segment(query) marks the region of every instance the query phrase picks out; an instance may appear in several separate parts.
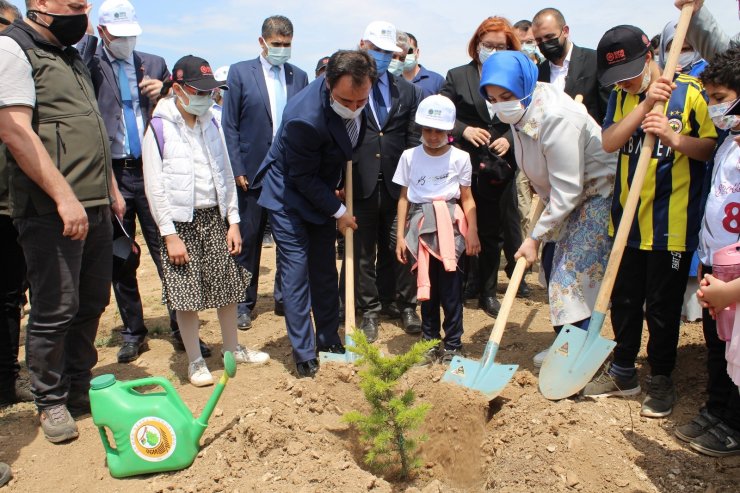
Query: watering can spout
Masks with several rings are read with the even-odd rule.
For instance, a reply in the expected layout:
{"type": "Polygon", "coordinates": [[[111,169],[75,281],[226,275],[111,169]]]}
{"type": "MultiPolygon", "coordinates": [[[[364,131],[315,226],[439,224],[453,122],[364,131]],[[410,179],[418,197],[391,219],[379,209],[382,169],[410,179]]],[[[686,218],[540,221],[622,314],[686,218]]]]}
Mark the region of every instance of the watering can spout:
{"type": "Polygon", "coordinates": [[[200,416],[195,420],[195,424],[198,426],[198,430],[196,431],[197,441],[199,441],[208,425],[208,422],[222,394],[226,384],[231,377],[235,376],[236,372],[236,363],[233,354],[229,351],[224,352],[224,372],[216,386],[212,395],[206,404],[200,416]]]}

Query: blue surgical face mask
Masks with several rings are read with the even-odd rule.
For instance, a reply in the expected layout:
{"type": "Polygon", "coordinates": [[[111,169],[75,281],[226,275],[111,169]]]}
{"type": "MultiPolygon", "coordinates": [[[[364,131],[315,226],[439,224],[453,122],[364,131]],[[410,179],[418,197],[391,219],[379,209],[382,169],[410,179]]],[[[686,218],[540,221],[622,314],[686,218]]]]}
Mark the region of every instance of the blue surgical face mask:
{"type": "Polygon", "coordinates": [[[414,70],[418,63],[418,62],[417,58],[415,54],[408,54],[404,62],[404,71],[409,71],[414,70]]]}
{"type": "Polygon", "coordinates": [[[267,48],[267,55],[265,58],[270,64],[274,66],[278,66],[282,65],[287,62],[290,58],[291,54],[291,47],[272,47],[268,45],[267,48]]]}
{"type": "Polygon", "coordinates": [[[400,76],[403,73],[404,69],[404,63],[397,59],[392,59],[388,67],[388,72],[396,76],[400,76]]]}
{"type": "Polygon", "coordinates": [[[373,50],[367,50],[369,54],[373,57],[376,63],[377,72],[379,76],[385,73],[389,66],[392,59],[392,53],[384,53],[379,51],[373,50]]]}

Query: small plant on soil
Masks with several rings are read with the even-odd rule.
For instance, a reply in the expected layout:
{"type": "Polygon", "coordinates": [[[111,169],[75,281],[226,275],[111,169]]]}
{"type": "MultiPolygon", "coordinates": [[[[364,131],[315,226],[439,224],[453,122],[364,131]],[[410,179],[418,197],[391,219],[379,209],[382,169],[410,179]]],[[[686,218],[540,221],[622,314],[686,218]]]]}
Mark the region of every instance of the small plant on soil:
{"type": "Polygon", "coordinates": [[[362,357],[356,363],[365,368],[359,372],[360,386],[371,407],[371,412],[366,415],[354,410],[344,415],[344,420],[358,428],[362,442],[369,447],[364,458],[365,464],[382,473],[395,472],[400,462],[399,479],[406,479],[422,463],[417,456],[417,445],[428,437],[413,434],[422,423],[432,405],[425,403],[414,406],[415,394],[411,388],[402,392],[398,387],[399,380],[411,367],[420,362],[427,351],[438,345],[439,341],[419,341],[407,353],[387,358],[381,354],[378,348],[369,343],[362,331],[354,331],[352,337],[356,345],[346,348],[362,357]]]}

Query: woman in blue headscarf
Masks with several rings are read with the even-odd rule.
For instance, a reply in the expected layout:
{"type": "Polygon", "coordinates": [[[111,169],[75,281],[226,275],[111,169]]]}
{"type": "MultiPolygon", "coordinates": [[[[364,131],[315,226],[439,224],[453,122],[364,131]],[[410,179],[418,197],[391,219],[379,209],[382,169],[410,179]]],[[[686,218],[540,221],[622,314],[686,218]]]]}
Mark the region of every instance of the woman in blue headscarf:
{"type": "MultiPolygon", "coordinates": [[[[529,264],[536,262],[539,248],[543,242],[542,263],[548,285],[551,320],[557,331],[563,324],[574,324],[586,330],[604,272],[611,245],[608,233],[609,214],[617,157],[615,153],[606,153],[602,147],[600,126],[588,115],[585,107],[548,83],[537,82],[537,68],[525,54],[513,51],[494,53],[483,65],[480,86],[481,95],[492,103],[494,113],[512,128],[516,161],[546,206],[535,226],[532,235],[524,240],[516,255],[525,257],[529,264]]],[[[544,359],[544,352],[535,356],[535,366],[544,359]]]]}

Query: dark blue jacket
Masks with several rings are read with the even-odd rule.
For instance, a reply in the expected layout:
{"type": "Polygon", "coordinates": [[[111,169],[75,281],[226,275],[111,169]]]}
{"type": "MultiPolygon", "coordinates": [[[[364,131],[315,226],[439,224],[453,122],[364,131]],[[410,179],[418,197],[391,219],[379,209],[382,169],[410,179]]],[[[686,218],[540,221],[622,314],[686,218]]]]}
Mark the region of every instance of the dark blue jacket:
{"type": "MultiPolygon", "coordinates": [[[[259,167],[253,187],[261,188],[259,205],[273,211],[285,211],[296,214],[306,221],[316,224],[323,224],[334,219],[333,215],[339,210],[341,203],[335,193],[343,178],[343,171],[348,161],[352,159],[352,147],[344,122],[329,105],[329,94],[324,77],[320,77],[288,102],[285,109],[281,126],[267,155],[259,167]]],[[[362,141],[366,124],[364,115],[358,141],[362,141]]]]}
{"type": "MultiPolygon", "coordinates": [[[[223,102],[222,125],[234,176],[245,176],[250,184],[254,181],[257,170],[271,146],[273,138],[273,124],[269,96],[261,63],[259,57],[252,60],[240,62],[231,66],[227,81],[229,90],[223,92],[223,102]]],[[[284,65],[287,90],[287,100],[289,101],[308,84],[307,73],[288,63],[284,65]]]]}

